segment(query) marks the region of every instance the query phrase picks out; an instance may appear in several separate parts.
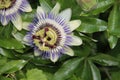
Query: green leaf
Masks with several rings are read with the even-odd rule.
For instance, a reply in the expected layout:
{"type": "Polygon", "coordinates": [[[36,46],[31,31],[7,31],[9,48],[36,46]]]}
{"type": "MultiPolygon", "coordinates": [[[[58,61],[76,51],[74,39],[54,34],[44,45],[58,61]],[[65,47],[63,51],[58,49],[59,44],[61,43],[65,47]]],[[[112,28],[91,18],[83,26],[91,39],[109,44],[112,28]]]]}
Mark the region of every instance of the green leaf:
{"type": "Polygon", "coordinates": [[[8,49],[20,49],[25,47],[22,43],[12,38],[8,38],[10,39],[0,39],[0,47],[2,47],[8,49]]]}
{"type": "Polygon", "coordinates": [[[75,54],[75,56],[85,57],[89,55],[91,51],[91,47],[87,45],[84,45],[80,46],[71,48],[74,50],[75,54]],[[84,54],[83,55],[83,53],[84,53],[84,54]]]}
{"type": "Polygon", "coordinates": [[[19,79],[22,80],[28,80],[26,79],[19,79]]]}
{"type": "Polygon", "coordinates": [[[95,18],[84,17],[80,17],[80,19],[82,22],[80,27],[76,29],[78,30],[76,31],[79,31],[85,33],[92,33],[106,30],[107,28],[107,23],[105,21],[95,18]]]}
{"type": "Polygon", "coordinates": [[[115,48],[109,51],[108,54],[109,54],[114,57],[120,61],[120,40],[118,40],[118,42],[115,48]]]}
{"type": "Polygon", "coordinates": [[[101,80],[101,77],[99,69],[89,60],[88,62],[90,66],[92,75],[92,80],[101,80]]]}
{"type": "Polygon", "coordinates": [[[13,25],[10,23],[6,26],[2,27],[2,29],[0,31],[0,38],[10,38],[11,37],[11,33],[13,29],[13,25]]]}
{"type": "Polygon", "coordinates": [[[53,80],[64,80],[68,78],[72,75],[73,75],[73,72],[74,74],[77,67],[78,67],[81,61],[83,61],[83,58],[73,58],[75,59],[71,59],[65,62],[61,67],[54,75],[53,80]]]}
{"type": "Polygon", "coordinates": [[[22,20],[25,22],[29,22],[33,21],[33,19],[35,15],[36,10],[34,9],[33,8],[32,12],[25,14],[25,12],[22,16],[22,20]]]}
{"type": "Polygon", "coordinates": [[[17,71],[15,76],[16,76],[17,79],[26,78],[26,77],[25,73],[21,70],[20,70],[18,71],[17,71]]]}
{"type": "Polygon", "coordinates": [[[68,79],[66,80],[83,80],[78,77],[74,75],[68,79]]]}
{"type": "Polygon", "coordinates": [[[0,76],[0,80],[13,80],[11,79],[6,77],[0,76]]]}
{"type": "Polygon", "coordinates": [[[4,65],[5,63],[6,65],[7,59],[6,57],[5,57],[1,57],[0,60],[0,67],[4,65]]]}
{"type": "Polygon", "coordinates": [[[1,67],[0,70],[0,74],[7,73],[12,73],[17,71],[23,68],[24,66],[27,62],[28,61],[22,60],[13,60],[9,62],[8,62],[1,67]]]}
{"type": "Polygon", "coordinates": [[[119,3],[115,3],[113,8],[109,16],[108,21],[108,33],[110,33],[112,35],[120,36],[120,21],[119,23],[120,19],[120,15],[119,17],[120,10],[119,7],[119,3]]]}
{"type": "Polygon", "coordinates": [[[120,71],[115,71],[117,72],[112,72],[111,75],[112,79],[110,80],[120,80],[120,71]]]}
{"type": "Polygon", "coordinates": [[[26,76],[27,76],[27,80],[47,80],[46,76],[43,72],[42,70],[34,69],[30,69],[32,70],[28,70],[26,76]]]}
{"type": "Polygon", "coordinates": [[[89,60],[86,59],[83,64],[81,64],[77,71],[76,75],[79,77],[81,78],[79,79],[86,80],[101,80],[101,77],[99,69],[89,60]],[[87,74],[87,75],[86,76],[86,74],[87,74]]]}
{"type": "Polygon", "coordinates": [[[4,56],[9,58],[13,58],[14,56],[11,50],[0,48],[0,54],[4,56]]]}
{"type": "Polygon", "coordinates": [[[119,17],[120,10],[119,9],[119,4],[116,3],[113,8],[109,16],[108,21],[108,38],[109,44],[112,49],[117,45],[118,38],[120,35],[120,30],[119,32],[120,28],[120,21],[119,23],[120,19],[120,15],[119,17]]]}
{"type": "Polygon", "coordinates": [[[79,16],[82,10],[80,6],[77,4],[76,0],[57,0],[61,5],[61,9],[63,10],[67,8],[71,8],[72,10],[73,16],[79,16]]]}
{"type": "Polygon", "coordinates": [[[46,78],[47,76],[47,80],[52,80],[53,78],[53,73],[49,73],[49,71],[45,68],[47,72],[43,72],[45,73],[46,76],[47,74],[46,78]]]}
{"type": "Polygon", "coordinates": [[[114,36],[111,36],[109,35],[108,39],[111,50],[112,49],[117,45],[118,37],[114,36]]]}
{"type": "Polygon", "coordinates": [[[94,6],[96,7],[87,14],[91,14],[89,15],[93,14],[91,15],[96,15],[100,13],[103,13],[104,12],[108,9],[114,4],[114,0],[98,0],[98,2],[97,6],[94,6]]]}
{"type": "Polygon", "coordinates": [[[79,68],[76,73],[77,73],[77,76],[81,78],[83,80],[92,80],[92,74],[90,68],[90,67],[87,60],[85,60],[83,64],[81,64],[79,68]],[[86,76],[86,74],[87,74],[87,75],[86,76]]]}
{"type": "Polygon", "coordinates": [[[120,62],[119,60],[114,57],[111,56],[106,54],[102,54],[95,56],[90,58],[90,59],[99,64],[105,66],[119,66],[120,62]]]}

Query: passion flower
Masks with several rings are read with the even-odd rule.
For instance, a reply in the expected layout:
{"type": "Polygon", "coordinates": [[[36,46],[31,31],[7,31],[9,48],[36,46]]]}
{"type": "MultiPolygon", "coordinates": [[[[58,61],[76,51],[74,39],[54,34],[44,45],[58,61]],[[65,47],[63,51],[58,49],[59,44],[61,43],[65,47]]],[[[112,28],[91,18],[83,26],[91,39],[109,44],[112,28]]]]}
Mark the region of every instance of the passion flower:
{"type": "Polygon", "coordinates": [[[20,30],[22,29],[22,21],[20,15],[20,13],[24,12],[28,12],[32,11],[32,9],[27,0],[0,0],[0,23],[1,21],[2,25],[4,25],[4,26],[8,24],[9,21],[13,21],[12,22],[17,29],[20,30]]]}
{"type": "Polygon", "coordinates": [[[26,41],[28,45],[34,47],[34,54],[37,56],[41,56],[45,58],[51,59],[51,61],[56,62],[58,59],[62,54],[66,54],[72,56],[74,55],[74,51],[69,47],[73,45],[76,46],[76,45],[78,46],[82,44],[82,40],[78,37],[73,35],[72,32],[74,30],[78,27],[80,26],[81,22],[80,20],[76,20],[70,21],[71,15],[71,9],[69,8],[59,13],[58,13],[60,8],[60,4],[58,2],[53,9],[49,12],[45,10],[41,7],[39,6],[37,9],[37,13],[35,18],[33,22],[29,26],[29,30],[28,34],[24,37],[24,41],[26,41]]]}

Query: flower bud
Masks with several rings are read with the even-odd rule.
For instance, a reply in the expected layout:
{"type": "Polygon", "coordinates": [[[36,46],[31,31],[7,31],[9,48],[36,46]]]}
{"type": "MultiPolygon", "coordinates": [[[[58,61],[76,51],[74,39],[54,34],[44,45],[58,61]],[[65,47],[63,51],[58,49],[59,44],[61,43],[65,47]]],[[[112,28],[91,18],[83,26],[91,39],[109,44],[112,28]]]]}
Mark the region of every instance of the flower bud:
{"type": "Polygon", "coordinates": [[[94,8],[95,8],[95,7],[97,4],[97,0],[77,0],[77,2],[81,7],[84,11],[88,11],[94,8]]]}

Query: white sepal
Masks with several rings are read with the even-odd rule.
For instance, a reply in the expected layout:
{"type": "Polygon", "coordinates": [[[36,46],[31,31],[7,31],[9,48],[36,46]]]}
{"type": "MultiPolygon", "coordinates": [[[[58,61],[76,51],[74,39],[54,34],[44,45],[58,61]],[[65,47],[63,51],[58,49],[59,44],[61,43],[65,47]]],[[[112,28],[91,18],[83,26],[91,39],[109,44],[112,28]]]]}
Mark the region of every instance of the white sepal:
{"type": "Polygon", "coordinates": [[[66,21],[70,21],[72,13],[71,9],[69,8],[67,9],[66,9],[59,14],[59,16],[60,16],[66,20],[66,21]]]}
{"type": "Polygon", "coordinates": [[[17,15],[11,19],[13,20],[11,20],[15,27],[19,30],[23,29],[22,28],[22,20],[20,15],[19,14],[15,14],[17,15]]]}
{"type": "Polygon", "coordinates": [[[51,11],[52,13],[57,14],[59,13],[60,9],[60,4],[58,3],[57,2],[55,6],[51,11]]]}
{"type": "Polygon", "coordinates": [[[80,26],[81,22],[80,20],[74,20],[69,22],[70,26],[70,30],[72,31],[76,29],[80,26]]]}
{"type": "Polygon", "coordinates": [[[68,45],[77,46],[78,46],[82,44],[82,39],[79,37],[72,35],[72,42],[68,45]]]}
{"type": "Polygon", "coordinates": [[[70,56],[74,56],[74,52],[71,48],[66,46],[65,48],[64,46],[64,54],[66,54],[70,56]]]}
{"type": "Polygon", "coordinates": [[[40,56],[42,52],[41,53],[38,49],[34,49],[34,55],[36,56],[40,56]]]}
{"type": "Polygon", "coordinates": [[[55,63],[58,59],[59,57],[60,56],[56,53],[51,53],[50,56],[50,60],[55,63]]]}

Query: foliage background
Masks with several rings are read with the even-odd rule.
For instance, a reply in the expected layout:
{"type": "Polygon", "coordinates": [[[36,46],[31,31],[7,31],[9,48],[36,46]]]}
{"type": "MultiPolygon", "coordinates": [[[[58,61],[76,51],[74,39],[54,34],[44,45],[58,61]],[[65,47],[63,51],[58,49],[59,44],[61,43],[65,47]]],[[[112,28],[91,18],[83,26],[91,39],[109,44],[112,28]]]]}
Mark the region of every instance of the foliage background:
{"type": "Polygon", "coordinates": [[[82,46],[74,47],[72,47],[75,53],[74,57],[65,56],[67,55],[62,56],[58,62],[54,63],[48,60],[44,60],[39,57],[35,57],[33,54],[33,49],[29,47],[24,45],[22,41],[23,38],[26,33],[26,30],[18,31],[14,28],[12,23],[10,23],[6,26],[3,27],[0,23],[0,80],[120,80],[120,27],[120,15],[119,17],[120,11],[120,0],[96,0],[91,0],[96,5],[92,6],[88,6],[87,8],[84,8],[84,3],[79,4],[74,0],[28,0],[32,6],[33,10],[31,13],[26,13],[22,14],[22,18],[24,23],[32,21],[38,5],[42,4],[48,7],[53,7],[57,1],[61,4],[61,10],[63,10],[67,8],[71,8],[72,10],[72,19],[80,19],[82,22],[81,26],[73,32],[77,35],[82,38],[83,42],[82,46]]]}

